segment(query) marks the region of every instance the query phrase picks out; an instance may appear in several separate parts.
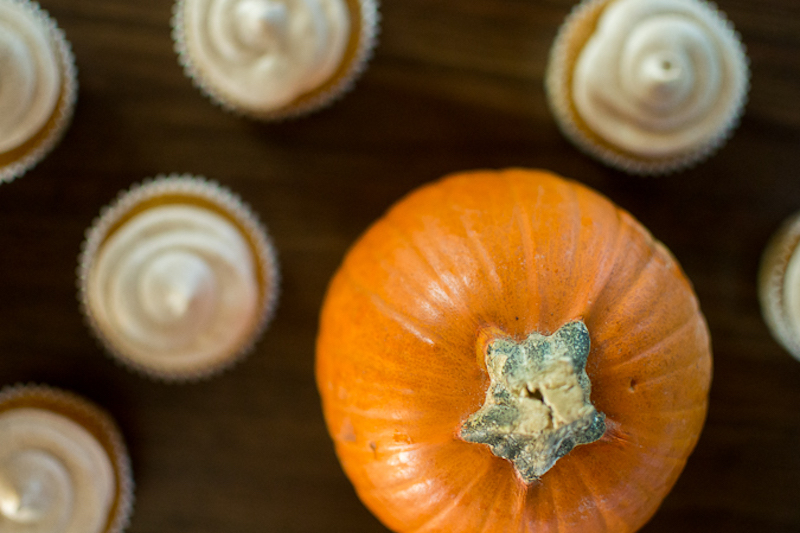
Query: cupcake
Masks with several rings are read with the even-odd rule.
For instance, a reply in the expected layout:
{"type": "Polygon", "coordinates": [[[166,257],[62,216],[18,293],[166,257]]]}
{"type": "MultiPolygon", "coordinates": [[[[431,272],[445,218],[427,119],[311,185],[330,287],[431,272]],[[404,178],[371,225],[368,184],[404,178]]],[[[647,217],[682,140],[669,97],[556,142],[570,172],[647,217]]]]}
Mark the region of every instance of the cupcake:
{"type": "Polygon", "coordinates": [[[356,77],[364,68],[374,46],[378,19],[376,0],[178,0],[174,7],[173,34],[179,59],[186,73],[205,94],[226,109],[257,119],[272,120],[300,115],[325,106],[352,86],[356,77]]]}
{"type": "Polygon", "coordinates": [[[108,351],[121,362],[150,376],[172,381],[190,380],[212,374],[230,365],[248,351],[271,317],[276,304],[279,279],[275,252],[265,229],[239,198],[217,184],[197,177],[172,175],[160,177],[121,194],[114,204],[104,210],[87,232],[78,268],[80,300],[90,327],[108,351]]]}
{"type": "Polygon", "coordinates": [[[763,253],[758,281],[758,289],[763,317],[775,339],[792,355],[800,361],[800,212],[788,219],[773,237],[763,253]]]}
{"type": "Polygon", "coordinates": [[[550,106],[563,133],[581,149],[609,165],[634,174],[662,174],[688,167],[705,158],[722,145],[737,125],[746,100],[749,82],[748,61],[742,44],[732,25],[714,5],[700,0],[585,0],[575,8],[561,28],[552,47],[545,83],[550,106]]]}
{"type": "Polygon", "coordinates": [[[73,394],[42,386],[15,386],[0,390],[0,530],[12,532],[81,533],[120,533],[128,524],[133,502],[133,485],[128,457],[124,443],[112,419],[96,406],[73,394]]]}
{"type": "Polygon", "coordinates": [[[41,160],[55,145],[62,136],[71,118],[77,94],[76,68],[69,44],[53,19],[35,3],[27,0],[0,0],[0,183],[12,180],[21,176],[41,160]]]}

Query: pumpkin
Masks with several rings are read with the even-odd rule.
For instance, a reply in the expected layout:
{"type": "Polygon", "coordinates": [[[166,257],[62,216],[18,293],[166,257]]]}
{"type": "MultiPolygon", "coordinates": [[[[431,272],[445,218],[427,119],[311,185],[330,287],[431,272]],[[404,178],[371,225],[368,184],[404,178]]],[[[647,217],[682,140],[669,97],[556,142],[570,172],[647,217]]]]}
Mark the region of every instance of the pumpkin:
{"type": "Polygon", "coordinates": [[[543,171],[516,169],[501,171],[479,171],[453,175],[411,193],[371,227],[350,250],[330,284],[321,313],[316,372],[325,418],[339,458],[362,501],[387,527],[399,532],[451,532],[622,533],[636,531],[651,517],[676,480],[698,438],[705,419],[712,365],[708,330],[692,288],[671,254],[628,214],[589,188],[543,171]]]}

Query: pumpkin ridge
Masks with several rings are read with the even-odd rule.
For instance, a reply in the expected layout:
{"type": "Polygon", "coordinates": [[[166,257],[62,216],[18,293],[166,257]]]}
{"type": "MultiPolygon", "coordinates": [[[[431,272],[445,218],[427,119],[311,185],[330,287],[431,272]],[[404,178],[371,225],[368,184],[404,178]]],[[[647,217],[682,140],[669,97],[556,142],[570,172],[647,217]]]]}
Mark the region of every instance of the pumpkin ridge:
{"type": "Polygon", "coordinates": [[[663,461],[669,461],[682,464],[686,462],[686,458],[676,456],[665,453],[661,453],[645,446],[639,445],[639,452],[643,455],[663,461]]]}
{"type": "MultiPolygon", "coordinates": [[[[433,280],[437,280],[437,285],[446,297],[446,302],[450,308],[449,311],[459,311],[461,312],[468,311],[468,307],[462,301],[459,306],[456,302],[462,298],[455,298],[452,292],[453,288],[445,281],[438,270],[431,262],[428,256],[423,252],[418,244],[400,227],[392,221],[391,217],[387,217],[385,220],[387,228],[391,230],[396,236],[408,245],[408,249],[418,256],[428,272],[427,278],[433,280]]],[[[424,294],[429,294],[429,291],[425,291],[424,294]]]]}
{"type": "MultiPolygon", "coordinates": [[[[589,494],[593,497],[594,501],[602,501],[602,498],[599,498],[596,490],[588,486],[587,479],[589,477],[577,461],[573,461],[571,464],[573,470],[577,472],[577,478],[588,494],[589,494]]],[[[597,531],[610,531],[608,519],[605,515],[603,507],[599,505],[592,506],[595,511],[594,515],[598,517],[602,525],[602,529],[598,529],[597,531]]]]}
{"type": "Polygon", "coordinates": [[[471,251],[476,252],[475,254],[479,259],[482,268],[481,270],[485,278],[491,278],[491,282],[497,294],[503,294],[504,290],[503,284],[498,274],[495,266],[489,259],[489,255],[483,243],[483,238],[479,232],[475,231],[471,224],[467,225],[466,216],[462,215],[459,220],[463,227],[468,238],[465,240],[471,251]]]}
{"type": "Polygon", "coordinates": [[[418,476],[416,477],[407,477],[396,480],[392,483],[384,484],[378,487],[373,484],[373,486],[367,489],[373,497],[381,499],[391,499],[391,495],[404,492],[413,487],[422,483],[422,482],[418,476]]]}
{"type": "Polygon", "coordinates": [[[659,413],[666,414],[675,414],[680,413],[691,412],[697,410],[705,409],[704,405],[698,404],[696,405],[688,406],[680,408],[663,410],[658,411],[659,413]]]}
{"type": "MultiPolygon", "coordinates": [[[[613,374],[628,365],[640,363],[644,359],[651,357],[663,348],[665,344],[674,341],[677,337],[680,341],[679,335],[685,333],[689,326],[696,325],[696,321],[694,316],[689,315],[684,322],[668,333],[643,349],[633,357],[624,360],[620,360],[609,366],[604,367],[601,374],[603,376],[613,374]]],[[[641,384],[643,382],[637,381],[641,384]]]]}
{"type": "MultiPolygon", "coordinates": [[[[624,291],[615,295],[615,299],[603,306],[596,302],[597,308],[603,311],[607,314],[614,314],[613,308],[618,305],[620,301],[626,301],[631,292],[638,288],[639,283],[648,281],[644,277],[645,272],[652,267],[656,259],[656,255],[655,250],[649,249],[649,254],[646,260],[641,261],[639,267],[626,284],[624,291]]],[[[602,291],[598,296],[598,300],[603,297],[602,291]]]]}
{"type": "MultiPolygon", "coordinates": [[[[636,531],[657,511],[657,506],[650,509],[646,509],[632,507],[628,509],[624,508],[628,498],[621,498],[616,501],[607,502],[606,508],[610,507],[612,517],[622,522],[621,526],[615,524],[613,529],[609,529],[609,533],[631,533],[636,531]]],[[[618,477],[624,478],[628,497],[647,494],[653,490],[650,480],[640,467],[630,472],[618,477]]],[[[647,448],[633,444],[627,441],[617,441],[615,436],[613,441],[604,442],[606,445],[613,446],[622,451],[634,450],[640,456],[650,458],[654,457],[647,448]]],[[[673,484],[676,479],[675,472],[679,472],[685,464],[685,460],[681,461],[670,458],[674,466],[667,467],[667,474],[662,481],[666,481],[667,488],[673,484]]],[[[589,472],[584,475],[589,479],[597,477],[598,481],[602,481],[602,477],[606,472],[593,472],[591,468],[589,472]]]]}
{"type": "Polygon", "coordinates": [[[352,406],[341,408],[337,408],[335,412],[368,420],[392,420],[392,416],[383,416],[384,410],[370,409],[365,409],[352,406]]]}
{"type": "MultiPolygon", "coordinates": [[[[664,373],[654,376],[649,376],[642,379],[637,379],[637,387],[649,384],[658,383],[666,379],[674,379],[675,375],[697,370],[696,361],[692,361],[687,359],[683,359],[682,364],[673,366],[669,372],[664,373]],[[694,368],[691,367],[695,364],[694,368]]],[[[668,412],[660,410],[655,412],[657,413],[668,412]]]]}
{"type": "MultiPolygon", "coordinates": [[[[615,347],[618,343],[618,335],[606,335],[607,329],[611,327],[617,328],[616,334],[624,333],[627,337],[635,337],[639,334],[625,329],[633,324],[639,329],[644,329],[641,323],[628,321],[624,324],[616,324],[612,322],[610,327],[604,319],[608,316],[624,315],[625,306],[629,301],[630,294],[643,290],[641,284],[652,283],[650,277],[645,275],[652,269],[658,267],[657,254],[652,250],[646,260],[641,261],[635,273],[626,281],[626,285],[623,290],[612,302],[601,304],[601,300],[595,302],[598,311],[593,318],[593,322],[599,326],[594,329],[597,337],[603,339],[596,346],[604,352],[608,352],[611,347],[615,347]]],[[[627,355],[627,359],[620,360],[615,364],[623,364],[632,357],[627,355]]],[[[693,309],[697,310],[696,302],[693,309]]],[[[603,298],[602,294],[598,297],[603,298]]],[[[652,316],[646,317],[652,319],[652,316]]]]}
{"type": "Polygon", "coordinates": [[[491,499],[492,505],[486,507],[481,515],[480,524],[476,527],[473,528],[470,523],[470,529],[478,533],[482,533],[484,532],[491,514],[491,510],[495,507],[496,503],[496,499],[491,499]]]}
{"type": "MultiPolygon", "coordinates": [[[[392,493],[402,492],[412,487],[421,483],[419,476],[410,476],[408,477],[396,479],[394,483],[383,484],[380,488],[374,486],[370,489],[375,495],[383,497],[387,494],[392,493]]],[[[432,449],[440,448],[450,445],[449,441],[439,444],[420,447],[417,451],[425,451],[431,453],[432,449]]],[[[384,462],[391,457],[396,455],[396,453],[388,453],[381,462],[384,462]]],[[[359,450],[365,453],[373,453],[371,452],[365,452],[362,445],[359,450]]]]}
{"type": "Polygon", "coordinates": [[[412,533],[424,533],[427,531],[436,531],[431,529],[435,527],[453,511],[464,497],[486,474],[492,467],[491,463],[487,462],[483,470],[471,478],[468,483],[461,488],[456,496],[451,498],[447,505],[444,507],[433,517],[417,529],[412,533]]]}
{"type": "Polygon", "coordinates": [[[389,228],[393,230],[400,239],[407,243],[409,247],[425,264],[431,279],[440,280],[442,291],[447,296],[450,309],[447,311],[460,313],[464,316],[472,316],[475,323],[479,323],[472,310],[476,307],[470,296],[471,290],[462,283],[459,287],[451,283],[456,276],[444,276],[442,272],[453,273],[458,273],[457,265],[453,264],[447,254],[439,253],[428,245],[423,246],[410,236],[407,231],[388,217],[389,228]]]}
{"type": "MultiPolygon", "coordinates": [[[[578,197],[578,188],[574,187],[561,187],[565,189],[570,202],[568,210],[572,221],[568,221],[566,216],[560,220],[560,225],[571,228],[572,234],[569,238],[570,245],[569,249],[570,253],[570,261],[561,262],[562,268],[568,268],[568,274],[562,275],[565,280],[575,280],[576,259],[579,253],[578,249],[578,245],[581,241],[580,236],[582,232],[582,214],[581,207],[578,197]]],[[[569,299],[572,301],[572,307],[577,307],[580,309],[571,309],[565,314],[569,319],[584,314],[586,303],[577,298],[575,293],[573,292],[569,299]]]]}
{"type": "Polygon", "coordinates": [[[517,533],[525,533],[527,529],[526,520],[526,500],[528,488],[525,484],[518,480],[520,487],[516,492],[517,495],[516,504],[513,511],[514,521],[517,526],[517,533]]]}
{"type": "Polygon", "coordinates": [[[401,311],[395,309],[386,302],[381,296],[370,290],[356,279],[354,275],[349,269],[345,267],[341,271],[346,277],[349,284],[355,289],[367,297],[374,306],[388,315],[393,320],[423,343],[430,345],[440,344],[445,345],[449,345],[440,334],[425,326],[419,323],[419,319],[401,311]]]}
{"type": "MultiPolygon", "coordinates": [[[[523,259],[525,267],[527,288],[525,292],[529,302],[528,309],[538,309],[538,316],[534,319],[529,319],[526,329],[528,331],[539,331],[546,304],[542,294],[540,282],[536,265],[534,247],[539,245],[533,239],[531,221],[526,202],[520,201],[520,193],[512,176],[506,175],[510,193],[515,203],[516,210],[511,214],[518,227],[520,232],[523,251],[523,259]],[[538,306],[530,305],[531,302],[538,302],[538,306]]],[[[542,191],[537,196],[537,206],[541,204],[542,191]]]]}
{"type": "MultiPolygon", "coordinates": [[[[397,422],[396,428],[402,428],[406,426],[417,427],[423,427],[425,435],[429,438],[433,434],[440,435],[442,440],[442,444],[453,441],[454,431],[435,422],[428,421],[425,415],[419,413],[419,409],[408,407],[402,411],[396,408],[379,410],[380,409],[366,409],[354,407],[344,407],[330,410],[333,412],[369,421],[391,422],[395,420],[398,414],[403,414],[403,422],[397,422]]],[[[457,421],[458,417],[455,416],[452,418],[457,421]]]]}
{"type": "MultiPolygon", "coordinates": [[[[646,433],[634,430],[628,435],[622,435],[619,433],[608,430],[606,442],[615,444],[623,448],[635,448],[638,453],[651,457],[656,457],[660,459],[667,459],[674,462],[681,462],[685,463],[688,458],[665,453],[660,453],[651,446],[644,442],[640,442],[639,435],[646,435],[646,433]]],[[[677,442],[691,441],[693,438],[688,436],[682,439],[677,438],[673,440],[677,442]]]]}
{"type": "MultiPolygon", "coordinates": [[[[543,507],[552,509],[552,515],[556,516],[556,517],[561,515],[560,506],[556,499],[555,494],[558,487],[558,481],[552,481],[548,480],[548,489],[541,492],[546,493],[549,499],[549,506],[543,506],[543,507]]],[[[560,533],[559,521],[556,519],[547,522],[548,526],[552,526],[555,531],[550,533],[560,533]]],[[[539,533],[539,532],[531,529],[531,533],[539,533]]]]}
{"type": "MultiPolygon", "coordinates": [[[[602,293],[608,286],[614,274],[621,255],[627,244],[627,239],[631,229],[629,225],[623,223],[623,219],[617,210],[614,210],[616,231],[615,233],[614,244],[610,247],[603,260],[603,270],[602,275],[595,276],[596,281],[587,292],[586,297],[589,303],[584,319],[590,329],[594,329],[594,323],[593,318],[596,313],[597,303],[601,298],[602,293]]],[[[612,210],[614,206],[610,206],[612,210]]]]}

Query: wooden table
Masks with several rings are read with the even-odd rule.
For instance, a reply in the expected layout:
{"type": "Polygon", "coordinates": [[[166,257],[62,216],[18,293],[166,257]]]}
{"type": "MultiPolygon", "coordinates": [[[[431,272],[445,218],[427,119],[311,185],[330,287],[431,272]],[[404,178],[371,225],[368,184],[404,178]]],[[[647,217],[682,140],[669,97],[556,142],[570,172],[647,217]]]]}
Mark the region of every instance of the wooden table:
{"type": "Polygon", "coordinates": [[[353,92],[326,111],[286,124],[256,124],[222,112],[194,89],[177,64],[170,37],[168,0],[41,0],[72,41],[80,72],[80,96],[72,128],[52,155],[23,178],[0,188],[0,383],[40,382],[74,390],[105,406],[118,420],[129,444],[137,485],[137,501],[129,533],[374,532],[387,531],[360,503],[337,462],[323,422],[313,372],[318,312],[329,277],[354,239],[393,202],[416,186],[456,170],[517,165],[548,168],[591,185],[630,211],[675,253],[695,286],[711,330],[715,355],[715,374],[707,426],[682,478],[643,532],[800,532],[800,365],[773,341],[759,314],[755,281],[762,246],[783,218],[800,208],[800,4],[795,0],[720,0],[720,4],[741,32],[752,62],[752,91],[742,125],[722,152],[693,170],[658,179],[630,177],[607,168],[576,151],[558,132],[545,103],[542,79],[550,42],[572,3],[568,0],[384,0],[382,38],[370,67],[353,92]],[[122,369],[105,356],[89,335],[76,304],[75,267],[84,229],[117,192],[146,177],[169,172],[204,174],[234,189],[261,215],[279,250],[284,278],[278,316],[251,356],[229,372],[206,382],[181,386],[154,383],[122,369]]]}

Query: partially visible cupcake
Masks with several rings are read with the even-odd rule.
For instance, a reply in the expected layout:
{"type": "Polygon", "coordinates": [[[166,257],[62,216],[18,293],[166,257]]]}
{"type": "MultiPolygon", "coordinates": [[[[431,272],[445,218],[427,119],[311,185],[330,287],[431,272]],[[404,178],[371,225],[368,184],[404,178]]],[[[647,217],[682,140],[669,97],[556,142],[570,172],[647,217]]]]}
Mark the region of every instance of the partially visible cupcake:
{"type": "Polygon", "coordinates": [[[40,161],[59,141],[70,121],[77,94],[76,68],[69,44],[53,19],[34,2],[26,0],[0,0],[0,183],[12,180],[21,176],[40,161]]]}
{"type": "Polygon", "coordinates": [[[230,111],[261,120],[274,120],[300,115],[323,107],[348,90],[365,67],[374,46],[378,23],[377,0],[178,0],[174,7],[173,34],[179,59],[186,73],[201,90],[214,101],[230,111]]]}
{"type": "Polygon", "coordinates": [[[120,533],[127,527],[133,504],[133,485],[128,455],[122,438],[112,418],[94,405],[73,394],[44,386],[14,386],[0,390],[0,530],[11,532],[82,533],[120,533]]]}
{"type": "Polygon", "coordinates": [[[277,299],[279,278],[276,255],[266,231],[249,208],[236,196],[216,183],[190,176],[161,176],[121,194],[115,203],[105,209],[87,232],[78,270],[80,298],[91,328],[110,353],[125,364],[150,376],[172,381],[186,381],[210,375],[230,365],[248,352],[273,314],[277,299]]]}
{"type": "Polygon", "coordinates": [[[559,31],[551,51],[545,84],[550,106],[563,133],[580,148],[609,165],[635,174],[661,174],[685,168],[705,158],[724,143],[738,123],[746,101],[749,83],[748,61],[742,44],[732,25],[713,4],[700,0],[585,0],[576,6],[559,31]]]}
{"type": "Polygon", "coordinates": [[[762,314],[774,337],[791,355],[800,360],[800,212],[788,219],[772,238],[763,253],[758,280],[758,290],[762,314]]]}

